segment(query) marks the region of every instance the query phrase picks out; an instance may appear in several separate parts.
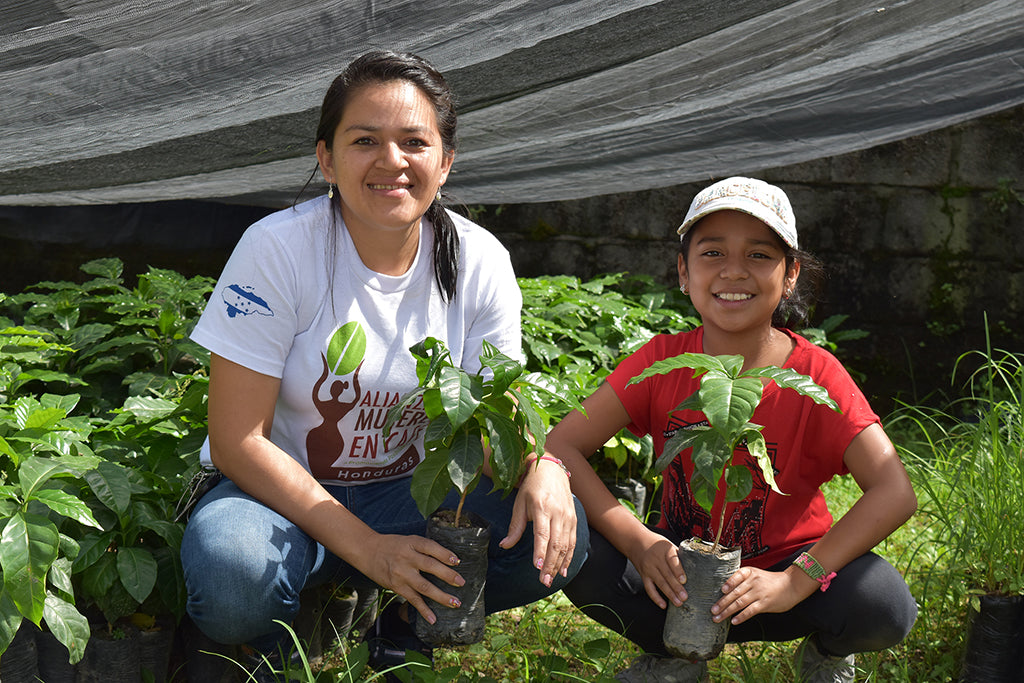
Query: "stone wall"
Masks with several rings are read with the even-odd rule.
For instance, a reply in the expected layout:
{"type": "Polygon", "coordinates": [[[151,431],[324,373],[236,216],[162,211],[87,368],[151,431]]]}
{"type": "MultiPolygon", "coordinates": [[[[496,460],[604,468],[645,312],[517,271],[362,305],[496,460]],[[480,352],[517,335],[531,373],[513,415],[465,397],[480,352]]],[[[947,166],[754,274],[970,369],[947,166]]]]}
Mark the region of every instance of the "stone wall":
{"type": "MultiPolygon", "coordinates": [[[[843,328],[868,330],[867,339],[843,344],[843,359],[865,375],[864,384],[879,410],[888,410],[893,399],[916,400],[933,391],[949,387],[952,365],[960,353],[985,346],[983,316],[987,313],[995,347],[1024,353],[1024,106],[946,129],[850,154],[787,167],[748,171],[786,189],[795,208],[802,246],[824,261],[829,277],[814,319],[836,314],[850,315],[843,328]]],[[[651,274],[671,288],[676,286],[674,232],[694,194],[706,184],[702,182],[629,194],[600,196],[573,202],[484,207],[478,218],[510,247],[518,274],[525,276],[570,272],[586,278],[605,272],[627,270],[651,274]]]]}
{"type": "MultiPolygon", "coordinates": [[[[1024,106],[943,130],[854,153],[793,166],[747,172],[779,184],[788,192],[796,212],[802,245],[823,260],[830,274],[815,319],[839,313],[851,316],[844,327],[868,330],[869,337],[842,346],[843,360],[864,376],[864,385],[879,411],[887,411],[893,398],[914,400],[949,384],[951,364],[960,353],[984,346],[983,314],[987,312],[996,347],[1024,352],[1024,106]]],[[[0,292],[12,293],[41,280],[76,280],[82,261],[116,255],[126,262],[126,275],[141,273],[150,265],[186,273],[216,276],[244,228],[270,210],[197,202],[163,202],[125,206],[73,207],[0,207],[0,292]]],[[[495,232],[510,249],[519,275],[576,274],[585,279],[604,272],[626,270],[651,274],[668,287],[676,287],[674,230],[702,183],[560,203],[475,207],[477,220],[495,232]]]]}

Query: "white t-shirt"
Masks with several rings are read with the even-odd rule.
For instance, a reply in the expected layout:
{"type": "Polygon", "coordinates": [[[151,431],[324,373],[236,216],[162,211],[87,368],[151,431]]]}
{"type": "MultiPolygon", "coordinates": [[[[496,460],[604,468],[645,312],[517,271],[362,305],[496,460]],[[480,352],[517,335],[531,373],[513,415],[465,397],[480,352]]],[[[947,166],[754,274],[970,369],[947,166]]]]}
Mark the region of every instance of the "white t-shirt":
{"type": "MultiPolygon", "coordinates": [[[[433,270],[433,229],[425,219],[421,224],[418,256],[407,273],[397,277],[373,272],[362,263],[340,216],[335,214],[332,238],[331,204],[325,196],[270,215],[248,228],[236,246],[191,337],[212,352],[256,372],[282,379],[270,439],[324,483],[358,484],[408,476],[421,460],[426,419],[421,406],[408,408],[385,442],[382,432],[388,409],[416,385],[415,360],[408,348],[429,336],[445,341],[455,364],[476,372],[484,339],[521,361],[521,296],[507,250],[488,231],[453,213],[460,243],[459,271],[456,295],[450,304],[443,301],[433,270]]],[[[208,442],[201,457],[209,463],[208,442]]]]}

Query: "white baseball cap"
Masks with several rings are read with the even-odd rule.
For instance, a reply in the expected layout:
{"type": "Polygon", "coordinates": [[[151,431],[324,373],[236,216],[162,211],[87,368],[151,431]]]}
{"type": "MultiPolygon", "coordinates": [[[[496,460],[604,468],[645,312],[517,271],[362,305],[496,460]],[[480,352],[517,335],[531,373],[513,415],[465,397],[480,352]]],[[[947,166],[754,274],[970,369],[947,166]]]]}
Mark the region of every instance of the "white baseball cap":
{"type": "Polygon", "coordinates": [[[792,208],[787,196],[780,188],[757,179],[742,177],[731,177],[713,184],[699,192],[692,201],[684,221],[677,230],[681,238],[700,219],[711,213],[722,210],[734,210],[743,212],[758,218],[779,235],[784,242],[794,249],[798,248],[798,241],[795,218],[792,208]]]}

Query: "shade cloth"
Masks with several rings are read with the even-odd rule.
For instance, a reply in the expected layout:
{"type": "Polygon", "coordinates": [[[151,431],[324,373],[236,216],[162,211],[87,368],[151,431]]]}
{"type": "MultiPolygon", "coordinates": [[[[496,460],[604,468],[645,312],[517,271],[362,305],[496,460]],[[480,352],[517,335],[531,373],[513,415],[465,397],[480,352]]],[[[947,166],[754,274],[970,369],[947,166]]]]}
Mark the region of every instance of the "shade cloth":
{"type": "Polygon", "coordinates": [[[325,87],[350,59],[373,47],[415,51],[435,63],[449,79],[459,99],[459,149],[448,189],[466,203],[519,203],[562,200],[660,187],[833,156],[926,132],[1024,103],[1024,3],[1019,0],[908,0],[872,3],[847,0],[570,0],[426,0],[249,0],[7,0],[0,13],[0,200],[2,204],[55,205],[201,199],[277,207],[291,202],[315,169],[313,136],[325,87]]]}

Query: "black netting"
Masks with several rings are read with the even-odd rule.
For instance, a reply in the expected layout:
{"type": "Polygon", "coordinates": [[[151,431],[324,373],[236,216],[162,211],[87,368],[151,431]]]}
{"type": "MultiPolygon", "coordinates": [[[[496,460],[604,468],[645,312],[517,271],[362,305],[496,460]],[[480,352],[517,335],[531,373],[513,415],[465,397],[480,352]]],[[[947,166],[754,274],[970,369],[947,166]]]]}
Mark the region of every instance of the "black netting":
{"type": "Polygon", "coordinates": [[[434,62],[451,80],[460,100],[460,147],[449,189],[463,201],[476,203],[551,201],[665,186],[828,157],[926,132],[1024,103],[1024,4],[1017,0],[906,0],[873,4],[834,0],[736,0],[641,0],[546,2],[531,0],[281,2],[73,0],[18,0],[6,3],[0,23],[0,203],[33,205],[214,199],[274,206],[289,203],[315,166],[312,138],[323,90],[347,61],[370,48],[387,47],[418,52],[434,62]]]}

